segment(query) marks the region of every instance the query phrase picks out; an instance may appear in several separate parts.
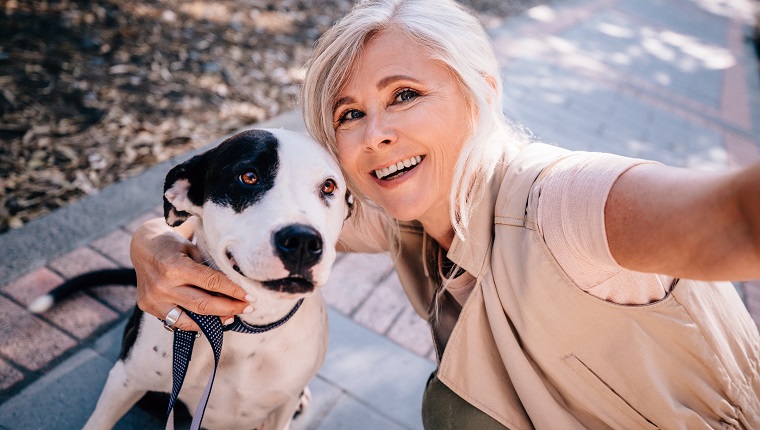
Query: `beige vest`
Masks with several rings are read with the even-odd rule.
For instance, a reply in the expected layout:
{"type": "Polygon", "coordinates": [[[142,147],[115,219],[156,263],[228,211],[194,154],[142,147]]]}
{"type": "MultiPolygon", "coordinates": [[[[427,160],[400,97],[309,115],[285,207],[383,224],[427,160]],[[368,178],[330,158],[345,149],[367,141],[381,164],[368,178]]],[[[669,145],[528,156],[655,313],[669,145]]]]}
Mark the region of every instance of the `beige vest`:
{"type": "MultiPolygon", "coordinates": [[[[530,145],[491,181],[487,193],[476,212],[464,242],[456,238],[447,256],[477,278],[477,284],[462,310],[440,364],[438,377],[460,396],[511,429],[575,429],[588,428],[641,429],[760,428],[760,335],[731,283],[708,283],[681,279],[662,301],[642,306],[617,305],[589,295],[572,283],[554,260],[535,226],[537,206],[536,186],[545,167],[572,153],[543,144],[530,145]]],[[[423,264],[423,230],[415,222],[402,224],[396,271],[416,311],[425,318],[435,287],[423,264]]]]}

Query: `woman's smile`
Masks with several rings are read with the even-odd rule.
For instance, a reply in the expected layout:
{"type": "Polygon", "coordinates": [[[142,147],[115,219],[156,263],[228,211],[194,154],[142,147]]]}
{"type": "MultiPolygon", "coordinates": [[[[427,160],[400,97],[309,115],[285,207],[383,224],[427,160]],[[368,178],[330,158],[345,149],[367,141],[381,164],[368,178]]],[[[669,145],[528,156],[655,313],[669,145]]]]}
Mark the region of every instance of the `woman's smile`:
{"type": "Polygon", "coordinates": [[[389,166],[383,168],[375,169],[373,173],[378,179],[386,181],[398,178],[399,177],[414,169],[423,160],[424,156],[417,155],[389,165],[389,166]]]}

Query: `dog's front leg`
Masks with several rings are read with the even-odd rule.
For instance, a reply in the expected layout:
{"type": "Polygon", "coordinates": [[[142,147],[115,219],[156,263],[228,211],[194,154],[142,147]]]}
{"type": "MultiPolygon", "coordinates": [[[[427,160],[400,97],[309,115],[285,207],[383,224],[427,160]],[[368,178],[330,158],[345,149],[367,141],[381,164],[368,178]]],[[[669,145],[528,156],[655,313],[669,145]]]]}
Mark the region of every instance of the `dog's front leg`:
{"type": "Polygon", "coordinates": [[[301,395],[290,400],[273,411],[271,413],[265,420],[259,430],[289,430],[293,419],[302,401],[301,395]]]}
{"type": "Polygon", "coordinates": [[[84,426],[83,430],[96,430],[111,429],[118,421],[146,392],[146,391],[129,380],[125,368],[125,364],[123,360],[118,360],[110,371],[105,385],[102,391],[94,411],[84,426]]]}

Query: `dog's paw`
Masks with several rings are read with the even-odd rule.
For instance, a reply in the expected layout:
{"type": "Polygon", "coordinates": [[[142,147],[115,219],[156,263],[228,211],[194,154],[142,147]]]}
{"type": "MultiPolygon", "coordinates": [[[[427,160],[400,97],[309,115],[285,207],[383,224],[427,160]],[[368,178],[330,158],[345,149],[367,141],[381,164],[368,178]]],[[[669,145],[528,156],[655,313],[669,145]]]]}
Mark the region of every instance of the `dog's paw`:
{"type": "Polygon", "coordinates": [[[312,398],[308,385],[301,393],[299,405],[294,413],[293,418],[296,418],[304,412],[307,408],[310,403],[312,398]]]}

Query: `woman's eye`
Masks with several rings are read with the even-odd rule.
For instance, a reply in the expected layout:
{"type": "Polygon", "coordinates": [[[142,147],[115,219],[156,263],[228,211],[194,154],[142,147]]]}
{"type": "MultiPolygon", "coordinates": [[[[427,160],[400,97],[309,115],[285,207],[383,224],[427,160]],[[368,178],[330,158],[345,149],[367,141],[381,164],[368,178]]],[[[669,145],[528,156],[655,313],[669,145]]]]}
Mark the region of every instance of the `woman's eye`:
{"type": "Polygon", "coordinates": [[[329,195],[333,194],[337,187],[335,181],[331,179],[327,179],[322,185],[321,190],[324,195],[329,195]]]}
{"type": "Polygon", "coordinates": [[[259,182],[259,178],[258,174],[254,171],[246,171],[239,176],[240,181],[244,184],[249,185],[254,185],[258,183],[259,182]]]}
{"type": "Polygon", "coordinates": [[[346,121],[349,121],[358,119],[362,118],[365,114],[358,110],[352,109],[343,113],[338,119],[338,124],[340,124],[346,121]]]}
{"type": "Polygon", "coordinates": [[[405,89],[397,93],[397,94],[395,98],[396,102],[405,102],[410,100],[419,96],[419,93],[413,90],[409,89],[405,89]]]}

